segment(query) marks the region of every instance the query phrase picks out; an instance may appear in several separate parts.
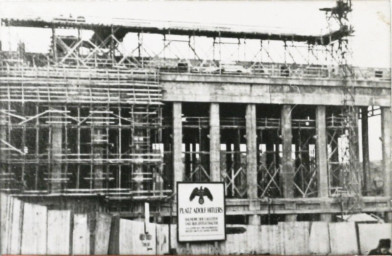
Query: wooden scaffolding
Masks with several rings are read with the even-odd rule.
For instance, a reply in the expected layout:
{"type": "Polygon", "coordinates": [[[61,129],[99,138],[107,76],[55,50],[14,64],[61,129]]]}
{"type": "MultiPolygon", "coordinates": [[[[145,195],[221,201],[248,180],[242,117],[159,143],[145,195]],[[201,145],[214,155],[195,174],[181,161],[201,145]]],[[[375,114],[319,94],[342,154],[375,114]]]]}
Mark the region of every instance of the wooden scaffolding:
{"type": "Polygon", "coordinates": [[[0,121],[1,168],[0,181],[2,190],[16,193],[21,192],[34,195],[39,195],[47,193],[81,195],[104,195],[112,199],[156,197],[160,199],[163,195],[162,161],[163,157],[160,147],[162,120],[161,116],[162,92],[157,71],[152,69],[84,68],[74,66],[62,67],[51,66],[41,67],[33,67],[25,65],[2,65],[0,71],[0,121]]]}

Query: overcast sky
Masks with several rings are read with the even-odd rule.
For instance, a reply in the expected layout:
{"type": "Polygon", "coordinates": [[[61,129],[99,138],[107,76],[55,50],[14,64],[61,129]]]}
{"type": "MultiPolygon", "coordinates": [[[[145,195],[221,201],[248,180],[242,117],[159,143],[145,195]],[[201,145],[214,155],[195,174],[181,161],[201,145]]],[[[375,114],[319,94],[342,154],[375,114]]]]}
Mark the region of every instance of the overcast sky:
{"type": "MultiPolygon", "coordinates": [[[[0,0],[0,16],[4,17],[41,16],[51,16],[68,15],[76,16],[137,19],[197,22],[209,24],[213,23],[257,26],[261,28],[273,28],[286,32],[309,33],[318,34],[327,28],[326,16],[318,8],[332,6],[336,3],[332,0],[326,1],[302,0],[286,0],[274,1],[270,0],[258,1],[122,1],[83,1],[79,0],[67,1],[36,1],[0,0]]],[[[388,0],[353,0],[353,12],[351,16],[351,22],[355,29],[355,34],[352,40],[352,45],[354,64],[362,66],[389,67],[390,63],[390,9],[388,0]]],[[[1,37],[6,38],[4,30],[1,37]]]]}

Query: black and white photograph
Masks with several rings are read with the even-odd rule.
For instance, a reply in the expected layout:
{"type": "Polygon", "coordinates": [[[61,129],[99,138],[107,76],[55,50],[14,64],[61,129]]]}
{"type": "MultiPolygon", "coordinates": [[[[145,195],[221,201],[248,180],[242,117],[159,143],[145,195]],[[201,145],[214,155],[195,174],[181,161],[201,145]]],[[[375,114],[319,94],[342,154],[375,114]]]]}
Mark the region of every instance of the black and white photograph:
{"type": "Polygon", "coordinates": [[[391,0],[183,0],[0,0],[0,255],[338,255],[392,255],[392,98],[391,65],[391,0]]]}

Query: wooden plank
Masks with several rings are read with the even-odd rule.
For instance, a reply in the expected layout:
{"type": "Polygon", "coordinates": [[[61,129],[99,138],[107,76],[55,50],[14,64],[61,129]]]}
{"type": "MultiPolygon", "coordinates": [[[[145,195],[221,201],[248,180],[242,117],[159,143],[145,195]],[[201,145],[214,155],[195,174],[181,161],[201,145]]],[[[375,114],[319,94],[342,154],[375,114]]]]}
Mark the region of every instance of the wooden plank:
{"type": "Polygon", "coordinates": [[[213,251],[213,242],[199,242],[195,243],[191,243],[191,253],[194,255],[211,255],[211,254],[213,251]]]}
{"type": "Polygon", "coordinates": [[[228,255],[231,251],[232,238],[233,236],[231,234],[227,234],[226,239],[226,241],[222,244],[221,249],[221,254],[226,255],[228,255]]]}
{"type": "Polygon", "coordinates": [[[47,214],[48,214],[47,239],[47,254],[70,254],[70,243],[71,221],[71,212],[64,210],[49,210],[47,214]]]}
{"type": "Polygon", "coordinates": [[[357,254],[358,252],[357,239],[356,234],[355,223],[345,222],[340,223],[329,223],[330,245],[331,250],[331,254],[357,254]]]}
{"type": "Polygon", "coordinates": [[[108,254],[109,243],[111,224],[111,219],[112,219],[110,215],[102,213],[97,213],[96,216],[96,224],[94,232],[95,233],[94,250],[94,254],[97,255],[104,255],[108,254]]]}
{"type": "Polygon", "coordinates": [[[247,254],[249,250],[247,241],[247,237],[246,233],[241,233],[243,234],[229,234],[227,235],[227,239],[222,249],[222,253],[227,254],[240,254],[242,253],[247,254]]]}
{"type": "MultiPolygon", "coordinates": [[[[261,227],[257,225],[229,225],[232,227],[238,227],[236,228],[243,227],[246,231],[242,233],[231,234],[227,234],[227,238],[225,242],[218,244],[218,249],[220,254],[258,254],[262,251],[261,247],[266,245],[260,240],[261,236],[261,227]]],[[[211,246],[211,249],[216,251],[216,249],[211,246]]]]}
{"type": "Polygon", "coordinates": [[[108,253],[110,255],[118,255],[119,253],[119,232],[120,220],[120,216],[116,215],[117,216],[113,216],[111,225],[110,236],[109,246],[108,253]]]}
{"type": "Polygon", "coordinates": [[[280,244],[282,243],[280,233],[280,229],[279,231],[278,225],[273,225],[275,226],[270,226],[270,234],[269,238],[270,248],[271,254],[282,254],[282,252],[280,244]]]}
{"type": "Polygon", "coordinates": [[[9,240],[8,253],[11,254],[20,254],[21,252],[21,247],[23,216],[23,202],[13,197],[12,202],[13,202],[12,207],[12,211],[11,220],[12,222],[10,228],[9,240]]]}
{"type": "Polygon", "coordinates": [[[8,221],[9,215],[9,204],[10,198],[8,195],[1,193],[0,196],[0,207],[1,205],[0,212],[0,246],[1,250],[0,253],[3,254],[7,254],[8,252],[8,231],[9,219],[8,221]]]}
{"type": "Polygon", "coordinates": [[[90,253],[90,233],[88,225],[88,219],[87,214],[74,214],[73,219],[73,235],[72,250],[72,254],[79,255],[89,255],[90,253]]]}
{"type": "Polygon", "coordinates": [[[247,251],[248,249],[247,253],[252,254],[258,254],[260,250],[260,239],[259,241],[260,233],[260,226],[258,225],[248,225],[247,228],[246,236],[245,238],[247,242],[248,240],[247,251]]]}
{"type": "Polygon", "coordinates": [[[133,229],[132,221],[124,219],[120,219],[119,222],[120,223],[119,228],[119,254],[132,254],[133,252],[133,239],[132,235],[134,231],[136,235],[136,230],[133,229]]]}
{"type": "Polygon", "coordinates": [[[261,225],[261,230],[260,234],[261,238],[261,242],[260,253],[265,254],[269,253],[270,254],[280,254],[280,249],[279,245],[281,240],[280,239],[278,225],[261,225]]]}
{"type": "Polygon", "coordinates": [[[164,224],[157,224],[156,227],[156,251],[157,255],[161,255],[169,253],[169,238],[168,236],[169,226],[164,224]]]}
{"type": "Polygon", "coordinates": [[[232,235],[231,245],[232,243],[231,251],[229,251],[229,254],[240,254],[242,250],[244,249],[246,252],[247,244],[247,240],[243,241],[242,236],[244,235],[240,234],[232,234],[231,237],[232,235]],[[242,245],[242,247],[240,246],[242,245]],[[244,248],[242,249],[240,248],[244,248]]]}
{"type": "Polygon", "coordinates": [[[330,245],[329,236],[328,223],[326,222],[312,222],[311,225],[309,240],[309,254],[324,255],[326,255],[330,253],[330,245]]]}
{"type": "Polygon", "coordinates": [[[171,248],[175,249],[177,250],[177,254],[187,254],[188,252],[185,243],[178,243],[177,236],[177,226],[176,224],[172,224],[170,228],[171,230],[171,248]]]}
{"type": "Polygon", "coordinates": [[[260,241],[259,243],[260,245],[258,253],[261,254],[273,254],[270,252],[269,243],[269,237],[270,225],[261,225],[260,228],[260,238],[259,236],[260,241]]]}
{"type": "Polygon", "coordinates": [[[371,249],[373,249],[377,247],[380,239],[385,239],[387,238],[392,239],[392,224],[390,223],[385,223],[381,224],[358,224],[359,236],[360,251],[359,253],[363,255],[367,255],[371,249]]]}
{"type": "Polygon", "coordinates": [[[156,254],[156,225],[152,223],[147,223],[145,227],[145,222],[137,221],[133,221],[124,219],[120,219],[119,252],[121,254],[132,254],[151,255],[156,254]]]}
{"type": "Polygon", "coordinates": [[[215,103],[211,103],[210,106],[210,131],[209,135],[210,141],[210,146],[209,150],[210,154],[210,173],[211,181],[215,181],[217,182],[221,180],[220,167],[220,127],[219,104],[215,103]]]}
{"type": "Polygon", "coordinates": [[[300,255],[304,255],[309,254],[309,226],[310,226],[309,222],[280,222],[278,225],[279,231],[281,238],[280,242],[281,246],[281,254],[300,255]]]}
{"type": "Polygon", "coordinates": [[[24,206],[22,235],[22,239],[21,254],[46,254],[47,232],[47,208],[44,206],[36,205],[25,203],[24,206]]]}

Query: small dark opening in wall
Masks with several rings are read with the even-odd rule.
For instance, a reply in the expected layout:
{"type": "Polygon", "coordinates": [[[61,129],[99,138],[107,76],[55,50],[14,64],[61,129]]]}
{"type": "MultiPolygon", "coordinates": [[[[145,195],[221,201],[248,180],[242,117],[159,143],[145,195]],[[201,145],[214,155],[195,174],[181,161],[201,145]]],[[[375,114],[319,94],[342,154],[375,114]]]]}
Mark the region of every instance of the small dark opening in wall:
{"type": "Polygon", "coordinates": [[[244,227],[226,227],[226,234],[241,234],[246,232],[246,228],[244,227]]]}
{"type": "Polygon", "coordinates": [[[299,214],[297,217],[297,221],[318,221],[320,220],[320,216],[317,214],[299,214]]]}
{"type": "Polygon", "coordinates": [[[226,216],[226,224],[237,224],[246,225],[247,223],[247,216],[240,215],[238,216],[226,216]]]}
{"type": "Polygon", "coordinates": [[[284,77],[288,77],[290,76],[290,72],[288,67],[286,66],[281,66],[280,70],[281,72],[281,76],[284,77]]]}
{"type": "Polygon", "coordinates": [[[279,221],[280,222],[284,221],[284,215],[281,215],[272,214],[268,215],[262,215],[261,218],[261,224],[264,225],[277,225],[279,221]]]}
{"type": "Polygon", "coordinates": [[[383,76],[383,71],[375,71],[375,77],[378,78],[382,78],[383,76]]]}

